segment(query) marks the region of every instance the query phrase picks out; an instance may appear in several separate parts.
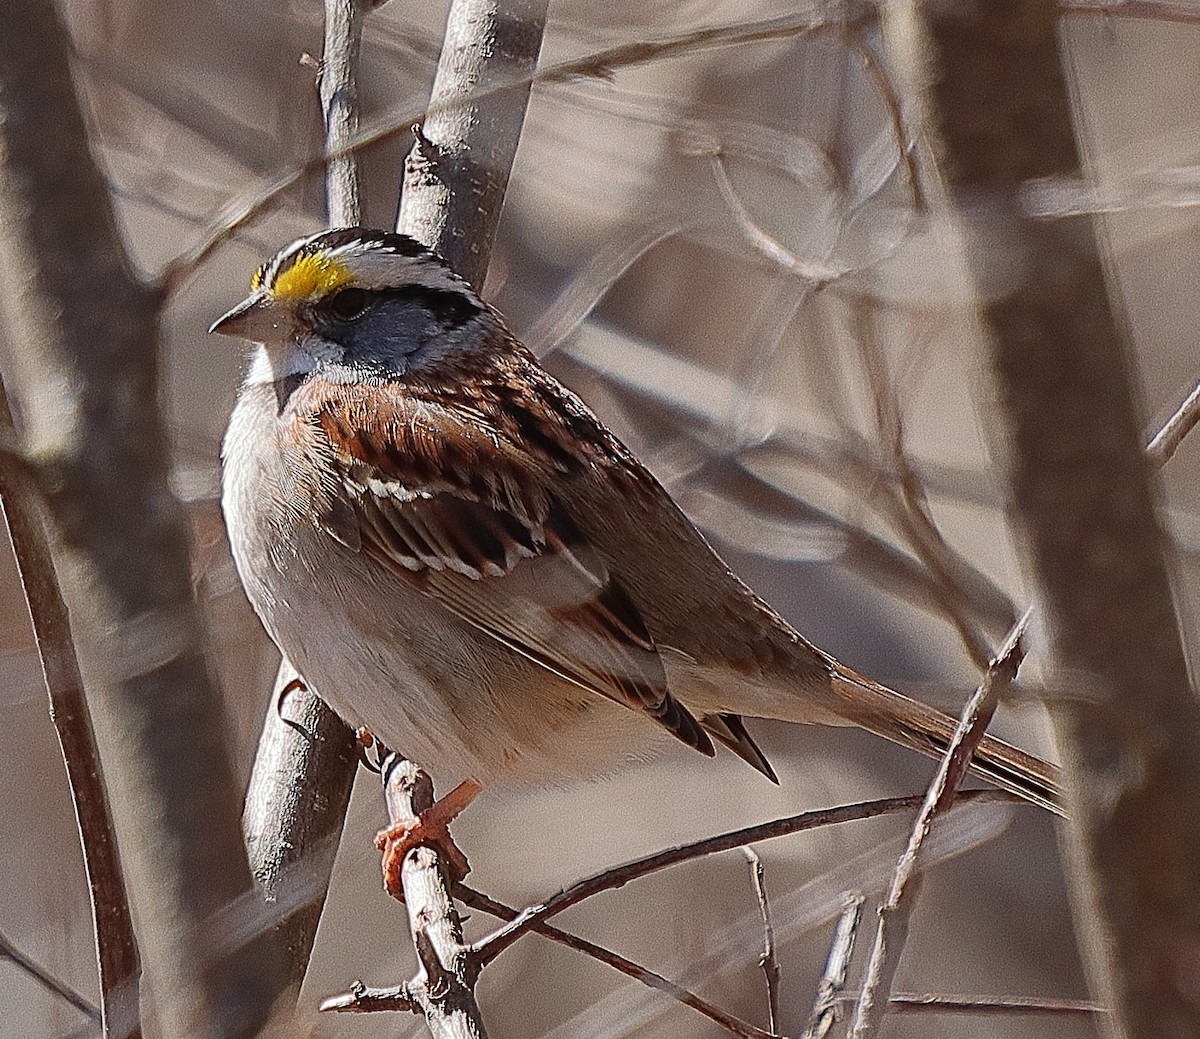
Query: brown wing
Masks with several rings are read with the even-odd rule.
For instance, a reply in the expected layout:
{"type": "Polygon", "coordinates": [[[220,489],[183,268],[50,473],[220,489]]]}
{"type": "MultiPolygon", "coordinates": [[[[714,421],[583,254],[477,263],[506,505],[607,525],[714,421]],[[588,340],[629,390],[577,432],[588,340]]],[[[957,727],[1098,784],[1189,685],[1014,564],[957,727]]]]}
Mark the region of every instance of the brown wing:
{"type": "Polygon", "coordinates": [[[700,723],[670,694],[657,648],[634,604],[559,501],[547,490],[545,475],[548,458],[527,456],[512,441],[483,433],[480,426],[445,405],[396,397],[393,411],[383,416],[351,387],[341,387],[337,406],[319,409],[315,420],[332,450],[333,468],[340,485],[323,520],[327,531],[431,597],[482,632],[572,684],[649,714],[685,743],[711,756],[714,747],[700,723]]]}

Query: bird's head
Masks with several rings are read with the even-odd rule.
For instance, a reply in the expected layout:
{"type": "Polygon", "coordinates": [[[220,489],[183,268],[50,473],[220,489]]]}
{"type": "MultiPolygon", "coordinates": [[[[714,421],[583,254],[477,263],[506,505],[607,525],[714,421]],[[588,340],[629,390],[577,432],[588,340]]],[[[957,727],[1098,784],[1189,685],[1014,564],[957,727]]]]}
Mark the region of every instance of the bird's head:
{"type": "Polygon", "coordinates": [[[278,379],[303,375],[319,367],[352,373],[354,377],[391,378],[428,366],[480,340],[479,322],[492,323],[496,319],[463,279],[454,273],[442,259],[405,235],[356,227],[324,231],[291,243],[258,269],[252,279],[250,295],[209,327],[211,331],[261,344],[270,378],[278,379]]]}

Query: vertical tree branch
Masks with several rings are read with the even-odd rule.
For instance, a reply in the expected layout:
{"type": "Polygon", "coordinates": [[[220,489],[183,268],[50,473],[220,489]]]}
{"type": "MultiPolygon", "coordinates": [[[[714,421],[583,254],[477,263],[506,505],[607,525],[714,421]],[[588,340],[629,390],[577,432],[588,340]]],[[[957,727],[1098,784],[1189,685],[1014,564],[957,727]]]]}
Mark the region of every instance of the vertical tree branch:
{"type": "MultiPolygon", "coordinates": [[[[470,948],[463,941],[461,922],[449,892],[450,887],[441,858],[431,847],[418,847],[406,855],[401,870],[412,938],[421,967],[417,979],[406,988],[422,1010],[433,1039],[486,1039],[486,1029],[472,990],[479,970],[470,948]]],[[[434,806],[433,786],[429,776],[414,763],[398,755],[390,755],[383,766],[384,790],[391,824],[417,823],[421,814],[434,806]]]]}
{"type": "Polygon", "coordinates": [[[465,278],[481,290],[523,124],[545,25],[548,0],[455,0],[449,12],[444,42],[427,117],[407,161],[397,227],[441,254],[465,278]]]}
{"type": "Polygon", "coordinates": [[[237,823],[238,799],[221,732],[222,706],[205,657],[200,619],[191,596],[186,517],[168,485],[167,438],[158,408],[158,295],[131,278],[103,178],[93,162],[71,79],[69,46],[51,0],[17,0],[7,6],[0,41],[0,305],[18,376],[10,385],[37,480],[53,523],[55,563],[74,626],[123,858],[140,923],[140,937],[167,1035],[179,1036],[252,1036],[264,1023],[278,988],[271,947],[263,940],[233,950],[209,925],[213,915],[253,887],[237,823]]]}
{"type": "MultiPolygon", "coordinates": [[[[0,455],[0,496],[32,624],[50,704],[50,712],[62,751],[79,830],[92,907],[100,987],[100,1015],[104,1038],[140,1039],[140,961],[99,757],[70,624],[35,495],[21,464],[9,455],[0,455]]],[[[5,390],[0,384],[0,430],[15,435],[5,390]]]]}
{"type": "MultiPolygon", "coordinates": [[[[353,732],[304,681],[287,660],[282,660],[259,740],[242,820],[250,864],[264,897],[282,910],[277,930],[289,979],[298,988],[308,966],[350,800],[358,758],[353,732]],[[300,905],[293,903],[298,890],[302,897],[300,905]]],[[[358,0],[325,0],[325,47],[319,81],[320,103],[325,122],[325,152],[332,157],[325,169],[325,206],[331,227],[347,227],[362,221],[358,157],[349,148],[359,124],[358,68],[363,13],[358,0]]]]}
{"type": "MultiPolygon", "coordinates": [[[[246,800],[243,827],[252,870],[265,898],[285,909],[277,929],[289,980],[299,987],[306,971],[327,892],[357,768],[358,756],[353,731],[306,685],[285,658],[281,663],[256,755],[246,800]],[[296,870],[306,872],[299,889],[309,894],[304,904],[292,907],[287,893],[295,891],[296,870]]],[[[330,226],[354,226],[362,220],[357,155],[348,149],[359,124],[357,78],[363,15],[359,0],[325,0],[325,46],[319,83],[320,98],[325,124],[325,150],[331,157],[326,169],[326,203],[330,226]]]]}
{"type": "Polygon", "coordinates": [[[358,762],[354,733],[318,696],[306,687],[286,660],[282,662],[256,754],[245,804],[243,828],[250,865],[263,897],[280,910],[276,931],[288,980],[298,988],[306,971],[328,888],[358,762]]]}
{"type": "Polygon", "coordinates": [[[940,140],[944,174],[966,225],[968,262],[977,283],[1000,391],[1012,503],[1025,537],[1028,568],[1040,587],[1054,656],[1072,695],[1049,704],[1067,767],[1075,907],[1087,965],[1100,1001],[1112,1004],[1114,1033],[1147,1038],[1200,1034],[1200,990],[1192,983],[1200,929],[1200,709],[1189,682],[1155,503],[1138,437],[1141,425],[1124,330],[1108,299],[1100,254],[1088,216],[1039,221],[1025,215],[1021,191],[1039,178],[1083,176],[1072,129],[1070,96],[1058,47],[1055,5],[1033,0],[1000,4],[907,4],[893,16],[891,39],[897,60],[923,81],[928,127],[940,140]]]}
{"type": "Polygon", "coordinates": [[[320,98],[325,128],[326,153],[331,155],[326,170],[326,206],[330,226],[353,226],[361,222],[361,192],[357,155],[349,149],[358,127],[359,113],[357,77],[364,12],[360,0],[325,0],[324,48],[319,84],[320,98]]]}

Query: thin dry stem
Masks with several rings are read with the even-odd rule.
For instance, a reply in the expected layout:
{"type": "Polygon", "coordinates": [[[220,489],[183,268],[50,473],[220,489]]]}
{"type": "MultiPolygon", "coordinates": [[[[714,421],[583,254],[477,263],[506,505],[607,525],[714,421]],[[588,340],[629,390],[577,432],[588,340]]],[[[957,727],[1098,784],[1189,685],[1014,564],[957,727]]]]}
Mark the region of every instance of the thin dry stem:
{"type": "MultiPolygon", "coordinates": [[[[1016,1016],[1091,1017],[1108,1014],[1107,1009],[1091,1001],[1042,997],[954,995],[905,993],[893,993],[889,1000],[888,1011],[894,1013],[917,1014],[955,1014],[971,1016],[988,1016],[1005,1015],[1016,1016]]],[[[840,1004],[855,1003],[861,998],[859,993],[847,992],[838,997],[840,1004]]]]}
{"type": "MultiPolygon", "coordinates": [[[[618,69],[640,65],[670,57],[713,48],[791,38],[834,29],[841,33],[846,23],[827,17],[824,9],[816,12],[748,22],[744,21],[680,34],[661,40],[621,45],[588,54],[493,87],[476,95],[477,99],[520,86],[566,82],[578,77],[610,78],[618,69]]],[[[268,210],[284,192],[306,175],[323,167],[331,160],[385,141],[437,113],[431,105],[423,111],[408,110],[358,130],[351,144],[332,152],[324,152],[269,178],[254,191],[231,201],[209,225],[197,243],[165,265],[158,284],[169,294],[217,248],[241,228],[268,210]]]]}
{"type": "Polygon", "coordinates": [[[1195,427],[1200,420],[1200,382],[1195,387],[1163,425],[1147,445],[1145,453],[1153,468],[1159,469],[1169,461],[1183,440],[1195,427]]]}
{"type": "MultiPolygon", "coordinates": [[[[536,933],[594,959],[698,1012],[743,1039],[772,1039],[773,1032],[767,1032],[737,1018],[674,981],[603,947],[541,921],[532,928],[536,933]]],[[[466,905],[502,919],[512,921],[520,915],[518,911],[464,885],[458,885],[455,890],[456,897],[466,905]]]]}
{"type": "MultiPolygon", "coordinates": [[[[826,826],[867,819],[917,808],[924,802],[925,796],[888,798],[812,811],[740,829],[643,857],[622,865],[606,869],[561,891],[542,904],[528,908],[512,923],[475,944],[480,966],[484,966],[537,924],[598,893],[619,888],[633,880],[683,862],[759,842],[826,826]]],[[[1023,803],[1013,795],[993,790],[979,790],[961,793],[958,801],[1023,803]]]]}
{"type": "MultiPolygon", "coordinates": [[[[4,935],[0,933],[0,960],[7,960],[20,970],[83,1014],[91,1021],[102,1024],[102,1011],[73,988],[26,956],[15,947],[4,935]]],[[[110,1029],[102,1025],[103,1031],[106,1037],[113,1034],[110,1029]]],[[[124,1039],[124,1033],[115,1033],[124,1039]]],[[[140,1031],[129,1035],[140,1034],[140,1031]]]]}
{"type": "Polygon", "coordinates": [[[802,1039],[824,1039],[837,1020],[856,939],[865,899],[861,894],[849,894],[835,928],[822,978],[818,986],[813,1008],[802,1039]]]}
{"type": "Polygon", "coordinates": [[[922,846],[937,816],[949,809],[957,795],[958,787],[967,774],[972,756],[985,734],[1001,690],[1014,679],[1022,657],[1021,641],[1031,614],[1028,610],[1011,632],[977,690],[964,707],[959,723],[947,747],[913,828],[908,846],[899,861],[886,899],[880,909],[875,941],[856,1008],[852,1038],[863,1039],[878,1030],[888,1005],[888,998],[906,939],[909,919],[919,894],[922,846]]]}
{"type": "Polygon", "coordinates": [[[781,976],[781,969],[776,955],[774,926],[765,881],[765,870],[761,859],[753,848],[745,846],[742,850],[751,868],[751,877],[763,926],[763,951],[759,958],[759,966],[765,977],[767,993],[769,1029],[773,1032],[779,1032],[779,991],[781,976]]]}

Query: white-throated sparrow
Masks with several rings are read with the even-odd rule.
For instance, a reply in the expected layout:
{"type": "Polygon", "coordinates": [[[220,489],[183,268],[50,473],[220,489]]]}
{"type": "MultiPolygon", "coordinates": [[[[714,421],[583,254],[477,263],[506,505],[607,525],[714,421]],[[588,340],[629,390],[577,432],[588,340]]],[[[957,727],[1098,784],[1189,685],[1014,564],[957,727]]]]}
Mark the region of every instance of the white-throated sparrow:
{"type": "MultiPolygon", "coordinates": [[[[463,280],[417,242],[397,234],[354,228],[326,231],[287,246],[255,274],[251,295],[211,327],[258,344],[225,438],[223,504],[235,558],[246,592],[271,636],[309,683],[350,722],[364,722],[383,740],[444,777],[494,783],[538,783],[611,771],[670,735],[709,756],[720,742],[771,779],[773,771],[742,723],[742,715],[830,725],[855,725],[926,754],[939,755],[956,724],[950,717],[858,675],[810,644],[734,575],[649,472],[577,397],[552,378],[463,280]]],[[[974,771],[1038,804],[1057,810],[1059,794],[1055,767],[989,736],[974,760],[974,771]]]]}

